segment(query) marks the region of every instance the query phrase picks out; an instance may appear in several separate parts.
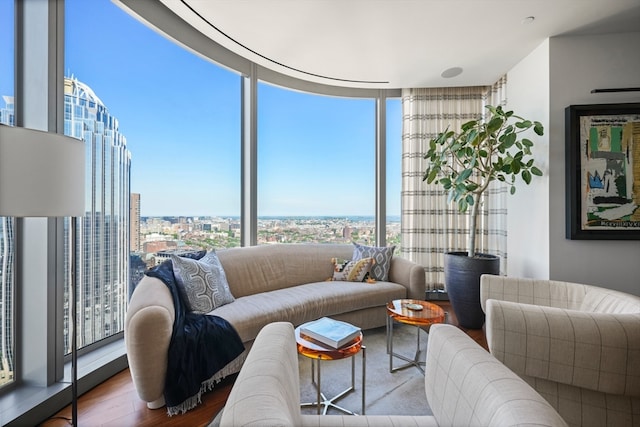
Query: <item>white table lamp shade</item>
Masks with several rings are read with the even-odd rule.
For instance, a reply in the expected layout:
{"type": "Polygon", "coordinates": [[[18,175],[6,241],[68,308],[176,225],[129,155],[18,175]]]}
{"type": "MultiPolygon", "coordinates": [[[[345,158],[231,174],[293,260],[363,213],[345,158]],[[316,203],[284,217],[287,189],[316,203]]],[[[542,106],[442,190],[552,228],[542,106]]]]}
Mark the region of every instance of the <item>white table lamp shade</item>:
{"type": "Polygon", "coordinates": [[[85,212],[85,148],[84,141],[58,134],[23,128],[0,125],[0,216],[29,217],[83,216],[85,212]]]}

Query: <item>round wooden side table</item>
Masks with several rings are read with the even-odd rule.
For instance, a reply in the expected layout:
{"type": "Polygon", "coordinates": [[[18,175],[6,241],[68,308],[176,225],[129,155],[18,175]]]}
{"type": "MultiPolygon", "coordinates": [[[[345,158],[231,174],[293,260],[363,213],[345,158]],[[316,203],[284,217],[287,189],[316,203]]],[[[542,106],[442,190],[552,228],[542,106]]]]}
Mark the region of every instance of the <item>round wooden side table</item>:
{"type": "Polygon", "coordinates": [[[362,399],[361,414],[365,416],[365,395],[366,361],[366,348],[363,344],[363,338],[362,331],[355,339],[343,346],[337,349],[323,344],[308,337],[300,333],[301,325],[295,329],[295,334],[298,353],[311,359],[312,367],[311,366],[312,382],[316,384],[317,397],[316,402],[306,403],[301,403],[301,407],[316,406],[320,415],[322,406],[324,408],[321,414],[326,415],[328,408],[332,407],[340,411],[350,415],[358,415],[355,413],[334,403],[355,389],[355,360],[354,356],[360,351],[362,355],[362,399]],[[327,399],[321,389],[321,361],[326,360],[337,360],[347,358],[351,358],[351,386],[335,396],[327,399]],[[317,382],[315,381],[314,374],[317,376],[317,382]]]}
{"type": "Polygon", "coordinates": [[[389,368],[391,373],[410,366],[415,366],[424,374],[423,366],[425,362],[419,361],[420,351],[420,330],[433,324],[438,323],[445,323],[446,319],[446,314],[440,306],[423,300],[407,299],[399,299],[387,303],[387,352],[389,355],[389,368]],[[417,339],[415,356],[411,359],[405,356],[393,352],[393,336],[394,322],[412,325],[417,327],[417,339]],[[393,367],[393,357],[409,362],[399,367],[393,367]]]}

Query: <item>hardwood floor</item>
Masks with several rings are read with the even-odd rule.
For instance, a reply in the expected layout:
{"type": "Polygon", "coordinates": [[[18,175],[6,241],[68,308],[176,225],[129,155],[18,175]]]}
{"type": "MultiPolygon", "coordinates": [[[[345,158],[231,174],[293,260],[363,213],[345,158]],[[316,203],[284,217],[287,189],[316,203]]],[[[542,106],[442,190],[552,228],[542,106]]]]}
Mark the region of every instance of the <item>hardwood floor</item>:
{"type": "MultiPolygon", "coordinates": [[[[166,426],[191,426],[195,427],[206,426],[224,405],[233,384],[234,376],[220,383],[216,389],[202,396],[202,404],[183,415],[168,417],[165,408],[151,410],[146,407],[146,403],[140,400],[131,381],[130,372],[126,369],[111,378],[83,395],[79,398],[78,409],[78,425],[82,427],[116,427],[139,426],[145,427],[166,426]]],[[[70,425],[71,407],[69,406],[39,425],[43,427],[61,427],[70,425]]],[[[466,333],[487,350],[486,338],[483,330],[471,330],[463,329],[466,333]]],[[[449,312],[449,323],[457,325],[457,321],[448,301],[433,301],[449,312]]]]}

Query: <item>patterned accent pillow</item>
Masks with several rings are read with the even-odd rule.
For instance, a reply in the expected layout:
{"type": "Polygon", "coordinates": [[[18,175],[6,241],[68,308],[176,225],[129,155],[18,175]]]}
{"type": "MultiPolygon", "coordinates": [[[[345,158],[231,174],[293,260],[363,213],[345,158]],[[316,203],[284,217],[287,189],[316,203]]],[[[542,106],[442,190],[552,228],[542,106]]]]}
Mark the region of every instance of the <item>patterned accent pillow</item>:
{"type": "Polygon", "coordinates": [[[371,270],[371,277],[376,280],[381,281],[387,281],[392,257],[395,250],[395,246],[385,247],[380,247],[366,246],[353,242],[354,246],[355,246],[352,260],[357,260],[365,258],[372,258],[376,261],[371,270]]]}
{"type": "Polygon", "coordinates": [[[332,258],[331,261],[334,267],[333,276],[331,280],[335,281],[368,282],[373,282],[370,279],[370,271],[374,262],[373,258],[365,258],[357,261],[349,260],[339,260],[336,258],[332,258]]]}
{"type": "Polygon", "coordinates": [[[235,299],[231,293],[224,270],[215,252],[210,250],[202,259],[197,260],[171,255],[174,273],[179,288],[189,310],[195,313],[206,314],[218,307],[234,301],[235,299]]]}

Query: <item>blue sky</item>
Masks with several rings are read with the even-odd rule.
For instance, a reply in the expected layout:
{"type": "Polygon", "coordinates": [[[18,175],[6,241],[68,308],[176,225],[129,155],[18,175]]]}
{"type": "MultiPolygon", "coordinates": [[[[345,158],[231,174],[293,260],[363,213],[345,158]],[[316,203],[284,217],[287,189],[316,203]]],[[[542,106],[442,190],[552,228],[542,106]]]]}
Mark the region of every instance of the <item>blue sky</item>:
{"type": "MultiPolygon", "coordinates": [[[[142,216],[169,215],[238,215],[240,208],[240,76],[201,58],[182,48],[135,20],[108,0],[66,0],[66,39],[65,72],[91,87],[119,123],[132,155],[131,191],[141,194],[142,216]]],[[[260,84],[258,91],[258,215],[374,215],[374,101],[318,96],[260,84]]],[[[396,120],[388,124],[390,137],[388,158],[389,192],[387,212],[391,215],[400,215],[400,104],[394,99],[387,107],[396,120]]],[[[0,51],[7,52],[4,43],[0,51]]]]}

